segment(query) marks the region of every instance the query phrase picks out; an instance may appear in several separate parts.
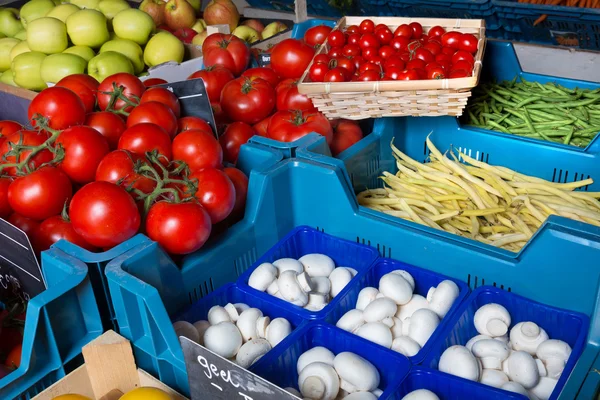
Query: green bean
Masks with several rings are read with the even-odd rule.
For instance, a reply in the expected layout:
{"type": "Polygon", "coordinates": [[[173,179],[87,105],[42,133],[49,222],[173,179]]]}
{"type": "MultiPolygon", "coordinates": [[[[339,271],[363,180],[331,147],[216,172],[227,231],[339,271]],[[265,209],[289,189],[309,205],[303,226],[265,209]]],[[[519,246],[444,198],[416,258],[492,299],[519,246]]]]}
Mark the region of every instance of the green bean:
{"type": "Polygon", "coordinates": [[[565,144],[565,145],[569,144],[573,136],[574,130],[575,129],[571,129],[571,131],[564,139],[563,144],[565,144]]]}

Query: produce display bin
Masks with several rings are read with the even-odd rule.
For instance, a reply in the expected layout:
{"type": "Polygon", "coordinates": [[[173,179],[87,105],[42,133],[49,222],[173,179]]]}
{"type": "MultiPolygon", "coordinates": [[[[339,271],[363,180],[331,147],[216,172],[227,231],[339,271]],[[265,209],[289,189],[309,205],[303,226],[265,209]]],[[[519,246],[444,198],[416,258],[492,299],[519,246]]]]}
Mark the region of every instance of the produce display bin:
{"type": "MultiPolygon", "coordinates": [[[[451,307],[423,348],[415,355],[409,358],[412,364],[417,364],[422,361],[430,350],[436,340],[438,340],[444,328],[452,319],[453,315],[470,292],[469,288],[465,282],[447,277],[443,275],[387,258],[382,258],[357,281],[352,284],[343,300],[327,316],[325,320],[334,326],[340,318],[348,311],[355,308],[357,298],[360,291],[365,287],[369,286],[378,288],[381,277],[390,272],[398,269],[408,271],[414,279],[415,283],[414,293],[426,297],[428,292],[431,287],[435,287],[444,280],[449,279],[456,283],[459,289],[459,294],[451,307]]],[[[394,350],[384,349],[386,351],[394,354],[394,350]]]]}
{"type": "Polygon", "coordinates": [[[298,388],[298,380],[297,361],[301,354],[310,349],[317,346],[323,346],[337,355],[342,352],[352,352],[366,359],[376,367],[380,374],[381,381],[379,389],[383,390],[379,400],[400,399],[396,390],[400,380],[406,376],[410,368],[410,363],[407,358],[399,354],[390,354],[375,344],[332,326],[320,323],[312,322],[290,335],[282,345],[263,356],[255,365],[253,369],[258,375],[283,388],[288,387],[298,388]]]}
{"type": "MultiPolygon", "coordinates": [[[[338,9],[331,5],[328,0],[311,0],[306,2],[307,14],[313,16],[338,17],[342,17],[342,10],[338,9]]],[[[279,0],[275,1],[259,0],[249,0],[248,3],[251,7],[256,8],[279,11],[295,13],[295,0],[279,0]]]]}
{"type": "Polygon", "coordinates": [[[306,319],[321,319],[338,307],[347,308],[352,305],[347,295],[355,282],[361,281],[379,256],[375,249],[350,241],[337,238],[308,227],[298,227],[290,232],[268,251],[257,260],[237,281],[239,286],[260,298],[291,307],[306,319]],[[273,262],[281,258],[291,258],[298,259],[303,256],[312,253],[326,254],[334,260],[336,267],[345,266],[355,269],[358,273],[344,289],[321,310],[316,312],[293,306],[284,300],[275,297],[265,292],[261,292],[248,286],[248,280],[253,271],[261,264],[265,262],[273,262]]]}
{"type": "Polygon", "coordinates": [[[82,346],[103,333],[100,317],[87,267],[84,263],[58,249],[52,249],[42,254],[42,268],[48,288],[29,301],[26,315],[20,367],[0,380],[0,399],[29,399],[64,376],[82,363],[81,350],[82,346]]]}
{"type": "Polygon", "coordinates": [[[443,352],[452,345],[464,345],[473,337],[479,334],[475,328],[473,318],[476,311],[485,304],[496,303],[505,307],[511,316],[511,327],[520,322],[531,321],[537,324],[547,332],[550,339],[556,339],[564,341],[571,346],[572,352],[561,376],[549,400],[558,399],[560,393],[584,348],[589,326],[589,318],[585,315],[548,306],[522,297],[491,286],[482,286],[473,292],[456,313],[452,323],[447,325],[443,333],[444,339],[440,340],[435,343],[431,352],[424,361],[424,366],[437,369],[439,360],[443,352]]]}

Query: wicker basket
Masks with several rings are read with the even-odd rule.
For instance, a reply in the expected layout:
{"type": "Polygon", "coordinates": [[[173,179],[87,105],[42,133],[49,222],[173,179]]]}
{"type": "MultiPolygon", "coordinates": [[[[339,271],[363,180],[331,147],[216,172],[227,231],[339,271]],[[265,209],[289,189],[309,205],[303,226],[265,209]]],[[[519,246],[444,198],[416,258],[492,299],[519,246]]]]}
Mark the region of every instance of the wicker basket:
{"type": "MultiPolygon", "coordinates": [[[[371,17],[375,24],[386,24],[393,30],[399,25],[417,21],[422,24],[425,32],[437,25],[444,27],[448,31],[452,30],[474,34],[479,40],[478,50],[475,56],[475,65],[472,77],[464,78],[410,81],[391,81],[322,83],[310,82],[307,76],[312,62],[304,73],[298,86],[299,92],[307,95],[318,109],[330,119],[341,118],[357,120],[371,118],[398,116],[441,116],[446,115],[461,116],[471,94],[470,89],[477,86],[482,66],[481,62],[485,48],[485,25],[484,20],[377,17],[371,17]]],[[[366,17],[343,17],[336,26],[336,30],[348,25],[358,25],[366,17]]],[[[326,53],[330,48],[326,41],[316,54],[326,53]]]]}

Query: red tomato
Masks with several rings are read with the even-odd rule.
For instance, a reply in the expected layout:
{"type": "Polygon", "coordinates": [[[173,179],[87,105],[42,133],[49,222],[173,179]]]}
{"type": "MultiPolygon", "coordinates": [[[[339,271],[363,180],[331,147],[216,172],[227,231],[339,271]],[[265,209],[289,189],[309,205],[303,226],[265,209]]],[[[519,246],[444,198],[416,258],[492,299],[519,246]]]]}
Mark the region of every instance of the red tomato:
{"type": "Polygon", "coordinates": [[[376,35],[372,33],[366,33],[361,36],[358,44],[361,49],[364,50],[368,48],[371,48],[378,49],[381,45],[376,35]]]}
{"type": "Polygon", "coordinates": [[[33,126],[37,126],[36,118],[43,117],[47,119],[49,127],[56,130],[61,130],[76,125],[81,125],[85,120],[85,108],[84,104],[77,94],[71,90],[63,87],[52,87],[44,90],[34,97],[29,106],[28,111],[28,117],[33,126]]]}
{"type": "Polygon", "coordinates": [[[333,156],[336,156],[348,148],[362,139],[363,133],[358,123],[355,121],[341,119],[341,120],[332,121],[332,126],[334,131],[333,138],[330,148],[333,156]]]}
{"type": "Polygon", "coordinates": [[[451,70],[457,70],[461,69],[466,71],[467,72],[471,72],[473,69],[473,64],[469,63],[469,62],[464,60],[460,60],[453,64],[452,63],[451,70]]]}
{"type": "Polygon", "coordinates": [[[170,254],[188,254],[197,251],[203,246],[210,236],[212,228],[209,215],[201,205],[195,202],[171,203],[164,201],[160,201],[152,206],[149,211],[146,220],[146,232],[151,239],[157,242],[170,254]]]}
{"type": "Polygon", "coordinates": [[[190,180],[197,180],[197,189],[195,196],[208,213],[213,225],[227,218],[231,213],[235,205],[236,198],[234,185],[224,172],[215,168],[205,168],[196,171],[189,176],[190,180]]]}
{"type": "Polygon", "coordinates": [[[451,60],[452,56],[448,54],[442,53],[435,55],[435,61],[437,62],[444,61],[451,62],[451,60]]]}
{"type": "Polygon", "coordinates": [[[173,141],[172,148],[174,159],[182,161],[186,163],[192,172],[202,168],[221,168],[223,160],[223,152],[219,143],[212,133],[202,130],[191,129],[193,130],[187,130],[177,135],[173,141]]]}
{"type": "Polygon", "coordinates": [[[256,68],[251,68],[245,71],[242,75],[244,77],[253,77],[260,78],[270,83],[274,89],[281,81],[281,77],[272,69],[267,67],[258,67],[256,68]]]}
{"type": "MultiPolygon", "coordinates": [[[[129,73],[119,73],[106,77],[98,87],[98,92],[97,99],[100,110],[105,111],[109,105],[111,99],[111,95],[115,90],[115,86],[118,91],[122,91],[122,95],[134,103],[141,97],[146,88],[139,78],[129,73]]],[[[122,110],[129,112],[133,109],[133,105],[128,105],[121,99],[117,99],[112,108],[116,110],[122,110]]]]}
{"type": "Polygon", "coordinates": [[[291,111],[279,111],[273,115],[268,128],[268,137],[284,142],[292,142],[312,132],[315,132],[325,136],[328,144],[331,142],[333,133],[329,122],[325,116],[319,112],[313,111],[306,111],[302,112],[297,110],[291,111]]]}
{"type": "Polygon", "coordinates": [[[346,41],[347,44],[359,45],[360,39],[362,35],[358,33],[353,34],[349,35],[346,41]]]}
{"type": "Polygon", "coordinates": [[[253,127],[243,122],[234,122],[227,127],[224,134],[219,138],[219,142],[223,150],[223,154],[224,160],[232,164],[236,164],[239,155],[240,147],[256,134],[256,133],[253,127]]]}
{"type": "Polygon", "coordinates": [[[9,135],[22,129],[22,126],[18,123],[14,121],[6,120],[2,121],[0,121],[0,146],[2,143],[2,137],[5,137],[9,135]]]}
{"type": "Polygon", "coordinates": [[[316,55],[313,62],[316,63],[323,63],[327,64],[330,62],[331,58],[329,55],[325,54],[320,54],[316,55]]]}
{"type": "Polygon", "coordinates": [[[375,31],[375,34],[382,45],[386,45],[389,44],[394,37],[393,33],[391,31],[388,27],[384,27],[375,31]]]}
{"type": "Polygon", "coordinates": [[[175,94],[169,90],[165,88],[155,87],[157,88],[151,88],[146,90],[142,96],[140,100],[140,105],[148,102],[155,101],[163,104],[169,108],[178,119],[181,113],[179,100],[175,94]]]}
{"type": "Polygon", "coordinates": [[[471,53],[469,54],[474,54],[477,52],[478,46],[478,39],[472,34],[463,34],[460,38],[459,48],[464,51],[471,53]]]}
{"type": "Polygon", "coordinates": [[[329,56],[330,58],[337,57],[343,55],[343,47],[333,47],[328,51],[327,56],[329,56]]]}
{"type": "Polygon", "coordinates": [[[381,58],[386,59],[388,58],[395,53],[395,51],[392,47],[388,45],[383,45],[385,46],[380,47],[378,53],[381,58]]]}
{"type": "MultiPolygon", "coordinates": [[[[233,35],[227,35],[219,33],[215,33],[208,36],[205,40],[202,46],[203,60],[205,66],[209,67],[219,64],[230,70],[234,76],[240,76],[247,66],[250,60],[250,50],[244,41],[233,35]]],[[[272,65],[273,63],[273,54],[272,56],[272,65]]]]}
{"type": "Polygon", "coordinates": [[[359,33],[359,27],[356,25],[349,25],[351,26],[347,26],[345,32],[348,34],[359,33]]]}
{"type": "Polygon", "coordinates": [[[360,23],[359,27],[359,31],[364,34],[365,33],[370,33],[374,32],[375,25],[373,21],[369,19],[365,19],[360,23]]]}
{"type": "Polygon", "coordinates": [[[253,126],[254,129],[258,135],[263,137],[267,137],[267,131],[271,118],[271,116],[270,116],[255,124],[253,126]]]}
{"type": "Polygon", "coordinates": [[[416,39],[420,39],[423,34],[423,28],[421,24],[417,22],[412,22],[408,25],[411,27],[412,31],[412,37],[416,39]]]}
{"type": "Polygon", "coordinates": [[[448,32],[441,36],[442,45],[445,47],[449,47],[454,49],[458,49],[460,46],[461,41],[462,37],[462,33],[454,31],[450,32],[448,32]]]}
{"type": "Polygon", "coordinates": [[[94,78],[86,74],[74,74],[65,77],[56,83],[56,86],[67,88],[76,93],[83,102],[86,113],[89,113],[94,111],[96,104],[96,94],[100,83],[94,78]]]}
{"type": "Polygon", "coordinates": [[[426,71],[427,75],[427,79],[445,79],[445,72],[443,68],[441,67],[431,67],[433,68],[428,68],[426,71]]]}
{"type": "Polygon", "coordinates": [[[150,87],[158,85],[166,84],[168,83],[166,80],[158,78],[151,78],[143,81],[143,83],[147,88],[150,87]]]}
{"type": "Polygon", "coordinates": [[[385,71],[383,79],[386,80],[398,80],[403,73],[404,69],[398,65],[399,66],[389,66],[389,67],[385,69],[385,71]]]}
{"type": "Polygon", "coordinates": [[[361,48],[357,45],[351,44],[347,44],[342,48],[342,53],[343,55],[348,57],[357,56],[361,54],[361,48]]]}
{"type": "Polygon", "coordinates": [[[314,49],[300,40],[292,39],[285,39],[273,47],[271,53],[271,67],[283,78],[287,78],[296,79],[300,78],[310,63],[314,55],[314,49]]]}
{"type": "Polygon", "coordinates": [[[18,178],[10,184],[8,195],[8,200],[11,207],[14,211],[26,217],[38,220],[43,220],[54,215],[60,214],[65,204],[72,195],[72,185],[67,175],[59,169],[55,167],[43,167],[28,175],[18,178]]]}
{"type": "Polygon", "coordinates": [[[450,71],[452,66],[450,61],[440,60],[442,61],[435,61],[446,71],[450,71]]]}
{"type": "Polygon", "coordinates": [[[442,50],[442,46],[435,42],[431,41],[427,43],[423,48],[427,50],[434,56],[436,56],[440,54],[442,50]]]}
{"type": "Polygon", "coordinates": [[[25,233],[31,240],[39,226],[39,222],[35,220],[13,212],[7,219],[7,221],[25,233]]]}
{"type": "Polygon", "coordinates": [[[155,124],[149,123],[140,123],[128,128],[122,135],[119,140],[118,149],[124,149],[141,156],[145,156],[146,152],[150,152],[156,150],[162,162],[165,163],[172,160],[171,141],[168,133],[161,127],[155,124]]]}
{"type": "Polygon", "coordinates": [[[467,62],[472,66],[474,65],[475,61],[474,57],[468,52],[463,50],[459,50],[451,57],[452,64],[456,64],[457,62],[462,60],[467,62]]]}
{"type": "Polygon", "coordinates": [[[183,117],[178,120],[178,132],[180,133],[187,130],[196,129],[204,130],[212,134],[213,130],[208,123],[199,117],[187,116],[188,117],[183,117]]]}
{"type": "Polygon", "coordinates": [[[217,64],[195,72],[186,79],[202,79],[205,85],[207,94],[211,102],[219,102],[222,89],[227,83],[235,78],[233,74],[229,69],[217,64]]]}
{"type": "Polygon", "coordinates": [[[462,78],[471,76],[471,73],[463,69],[460,69],[456,70],[452,70],[450,73],[449,78],[451,79],[458,78],[462,78]]]}
{"type": "Polygon", "coordinates": [[[13,180],[8,178],[4,178],[0,177],[0,218],[5,219],[11,214],[12,210],[8,201],[8,189],[13,180]]]}
{"type": "Polygon", "coordinates": [[[73,182],[80,184],[89,183],[95,179],[96,170],[99,164],[102,160],[109,152],[109,146],[106,140],[99,132],[92,128],[85,126],[75,126],[67,129],[61,132],[55,143],[56,146],[61,146],[64,150],[64,157],[60,163],[59,166],[68,176],[73,182]]]}
{"type": "Polygon", "coordinates": [[[363,73],[362,73],[358,76],[357,81],[378,81],[380,78],[380,73],[376,71],[372,70],[370,70],[363,73]]]}
{"type": "Polygon", "coordinates": [[[170,108],[162,103],[155,101],[150,101],[139,105],[132,110],[127,119],[126,127],[130,128],[138,124],[145,123],[155,124],[161,127],[169,134],[170,138],[173,138],[177,133],[178,128],[177,123],[177,118],[170,108]]]}
{"type": "Polygon", "coordinates": [[[240,216],[244,212],[246,201],[249,181],[247,176],[240,170],[236,168],[227,167],[229,168],[224,168],[223,172],[227,175],[233,184],[235,189],[236,197],[234,207],[232,211],[232,215],[240,216]]]}
{"type": "Polygon", "coordinates": [[[398,26],[394,32],[394,36],[400,36],[405,37],[409,39],[413,37],[413,29],[407,24],[403,24],[399,26],[398,26]]]}
{"type": "Polygon", "coordinates": [[[406,69],[410,70],[411,69],[424,69],[426,66],[426,62],[421,59],[415,58],[417,59],[410,60],[406,65],[406,69]]]}
{"type": "MultiPolygon", "coordinates": [[[[0,146],[0,156],[4,156],[5,160],[1,164],[11,164],[25,161],[31,152],[28,150],[23,150],[17,155],[7,155],[7,153],[13,149],[13,144],[17,144],[29,146],[37,146],[43,144],[48,138],[48,134],[44,132],[21,130],[8,135],[0,146]]],[[[54,157],[52,153],[48,150],[43,150],[34,156],[29,162],[29,166],[34,169],[45,163],[50,162],[54,157]]],[[[14,167],[5,167],[0,170],[1,173],[11,176],[15,176],[18,170],[14,167]]]]}
{"type": "Polygon", "coordinates": [[[457,50],[453,48],[447,47],[443,47],[442,49],[442,53],[448,55],[452,56],[457,50]]]}
{"type": "Polygon", "coordinates": [[[75,194],[71,202],[69,211],[73,228],[85,241],[94,246],[102,248],[111,248],[127,240],[137,233],[140,226],[140,216],[136,203],[126,190],[115,184],[107,182],[93,182],[86,185],[75,194]]]}
{"type": "MultiPolygon", "coordinates": [[[[143,157],[125,150],[115,150],[104,157],[98,166],[95,177],[95,181],[103,181],[118,184],[125,188],[131,187],[140,191],[145,194],[151,193],[154,189],[156,185],[155,181],[147,177],[140,174],[138,168],[145,164],[143,157]]],[[[136,194],[132,192],[134,199],[136,194]]]]}
{"type": "Polygon", "coordinates": [[[346,41],[346,37],[342,31],[338,30],[333,30],[328,36],[328,44],[332,47],[342,47],[345,45],[346,41]]]}
{"type": "Polygon", "coordinates": [[[396,36],[391,40],[390,45],[393,48],[397,51],[406,51],[408,48],[408,44],[410,43],[410,39],[408,37],[402,36],[396,36]]]}
{"type": "Polygon", "coordinates": [[[21,361],[22,345],[20,344],[12,348],[7,357],[4,363],[5,366],[11,369],[15,369],[15,370],[19,368],[21,361]]]}
{"type": "Polygon", "coordinates": [[[417,70],[412,69],[408,69],[401,72],[398,77],[398,80],[417,80],[421,79],[417,70]]]}
{"type": "Polygon", "coordinates": [[[431,38],[436,37],[438,38],[444,35],[446,32],[444,28],[440,26],[434,26],[429,30],[428,35],[431,38]]]}
{"type": "Polygon", "coordinates": [[[110,149],[116,149],[118,145],[118,141],[123,132],[125,131],[126,127],[125,123],[121,117],[111,112],[105,111],[89,113],[86,118],[85,124],[99,132],[106,140],[110,149]]]}
{"type": "Polygon", "coordinates": [[[277,110],[288,110],[292,109],[305,110],[309,110],[314,108],[312,101],[306,95],[298,93],[297,81],[292,79],[286,79],[279,84],[276,88],[276,102],[277,110]]]}
{"type": "Polygon", "coordinates": [[[323,82],[325,74],[326,74],[329,69],[328,65],[327,63],[319,62],[313,62],[309,70],[308,76],[312,82],[323,82]]]}
{"type": "Polygon", "coordinates": [[[394,66],[398,67],[402,70],[406,69],[405,68],[405,62],[398,56],[392,56],[385,61],[383,67],[386,71],[389,67],[394,66]]]}
{"type": "Polygon", "coordinates": [[[377,56],[379,50],[375,48],[367,48],[362,51],[362,56],[365,60],[370,61],[371,61],[373,57],[377,56]]]}
{"type": "Polygon", "coordinates": [[[222,133],[224,130],[226,125],[232,122],[228,115],[223,110],[220,103],[216,102],[211,102],[211,106],[215,120],[216,128],[217,132],[222,133]]]}
{"type": "Polygon", "coordinates": [[[433,54],[428,50],[422,47],[416,49],[415,53],[415,57],[422,60],[426,63],[433,62],[434,58],[433,54]]]}
{"type": "Polygon", "coordinates": [[[343,82],[349,79],[347,77],[348,75],[348,71],[343,68],[339,67],[335,67],[327,72],[324,77],[324,82],[343,82]]]}
{"type": "Polygon", "coordinates": [[[407,50],[407,52],[401,52],[399,55],[400,59],[406,63],[407,63],[412,60],[411,56],[411,52],[410,54],[407,50]]]}
{"type": "Polygon", "coordinates": [[[317,25],[319,26],[314,26],[308,29],[304,34],[304,41],[310,46],[314,47],[323,44],[332,30],[332,28],[328,26],[324,25],[317,25]]]}
{"type": "Polygon", "coordinates": [[[56,215],[45,220],[41,223],[34,233],[32,243],[37,253],[47,250],[55,243],[63,239],[69,241],[69,242],[89,251],[96,251],[97,249],[88,243],[78,234],[74,230],[70,221],[66,221],[61,215],[56,215]]]}
{"type": "Polygon", "coordinates": [[[227,115],[235,121],[240,121],[248,124],[252,124],[256,123],[270,115],[275,106],[275,90],[268,82],[262,79],[253,77],[251,78],[241,77],[226,84],[221,94],[220,104],[227,115]]]}
{"type": "MultiPolygon", "coordinates": [[[[336,61],[336,66],[344,69],[347,71],[347,75],[346,75],[348,79],[355,73],[356,69],[354,61],[352,59],[345,57],[339,57],[335,59],[336,61]]],[[[293,108],[298,109],[303,109],[299,107],[290,107],[289,109],[293,108]]],[[[312,106],[312,102],[311,100],[311,104],[312,106]]]]}
{"type": "Polygon", "coordinates": [[[366,62],[360,66],[359,71],[358,69],[359,74],[362,74],[367,71],[372,70],[378,72],[378,73],[381,72],[381,66],[371,62],[366,62]]]}

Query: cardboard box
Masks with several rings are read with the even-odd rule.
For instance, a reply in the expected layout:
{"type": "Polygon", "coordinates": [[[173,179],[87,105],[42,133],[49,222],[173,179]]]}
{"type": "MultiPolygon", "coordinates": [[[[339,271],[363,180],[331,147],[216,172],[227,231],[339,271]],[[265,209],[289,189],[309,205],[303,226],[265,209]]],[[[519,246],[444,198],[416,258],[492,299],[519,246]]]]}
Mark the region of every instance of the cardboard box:
{"type": "Polygon", "coordinates": [[[175,400],[188,400],[186,398],[164,384],[136,366],[130,342],[112,330],[102,335],[82,348],[85,363],[80,367],[33,398],[33,400],[51,400],[55,397],[66,394],[78,394],[97,400],[117,400],[125,393],[138,387],[153,387],[161,389],[166,392],[175,400]]]}

